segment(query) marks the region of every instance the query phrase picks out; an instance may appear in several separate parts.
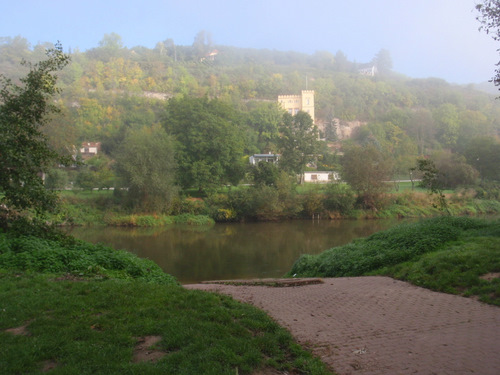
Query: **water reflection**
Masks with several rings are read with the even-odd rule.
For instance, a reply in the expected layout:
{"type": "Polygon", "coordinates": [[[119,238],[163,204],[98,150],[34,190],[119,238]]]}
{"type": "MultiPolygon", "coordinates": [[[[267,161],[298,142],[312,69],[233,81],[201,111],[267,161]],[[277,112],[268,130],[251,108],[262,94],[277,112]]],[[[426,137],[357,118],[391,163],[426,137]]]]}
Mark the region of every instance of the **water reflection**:
{"type": "Polygon", "coordinates": [[[326,249],[347,243],[358,237],[364,237],[378,231],[384,230],[401,222],[393,220],[345,221],[294,221],[278,223],[217,224],[211,227],[175,226],[164,228],[76,228],[71,232],[75,237],[94,243],[101,242],[119,249],[125,249],[134,253],[141,257],[152,259],[165,271],[173,275],[182,283],[198,282],[204,280],[279,277],[286,273],[301,254],[317,254],[326,249]]]}

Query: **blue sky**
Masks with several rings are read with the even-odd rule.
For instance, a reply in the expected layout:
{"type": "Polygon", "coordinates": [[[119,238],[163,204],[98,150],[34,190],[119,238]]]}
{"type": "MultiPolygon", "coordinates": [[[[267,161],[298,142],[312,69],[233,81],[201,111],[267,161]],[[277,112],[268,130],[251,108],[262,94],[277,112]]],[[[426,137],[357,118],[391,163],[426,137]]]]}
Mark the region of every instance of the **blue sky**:
{"type": "Polygon", "coordinates": [[[177,45],[191,45],[196,34],[201,30],[209,31],[215,44],[254,48],[266,48],[286,51],[290,50],[312,54],[316,51],[328,51],[334,54],[340,50],[352,61],[362,63],[370,61],[381,49],[387,49],[392,57],[394,70],[414,78],[438,77],[453,83],[480,83],[491,78],[499,58],[497,50],[500,46],[486,34],[479,31],[474,6],[479,0],[255,0],[82,0],[78,1],[62,0],[2,0],[0,15],[0,37],[24,36],[31,43],[61,41],[65,49],[78,48],[83,51],[97,46],[104,34],[113,32],[120,35],[125,46],[130,47],[141,45],[152,49],[157,42],[172,38],[177,45]]]}

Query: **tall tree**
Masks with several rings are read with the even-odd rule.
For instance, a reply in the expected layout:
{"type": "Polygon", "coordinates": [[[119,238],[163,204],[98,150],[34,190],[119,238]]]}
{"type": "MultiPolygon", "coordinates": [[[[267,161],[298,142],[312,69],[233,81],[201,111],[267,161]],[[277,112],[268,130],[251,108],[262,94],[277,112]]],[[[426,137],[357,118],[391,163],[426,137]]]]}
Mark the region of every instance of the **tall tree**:
{"type": "Polygon", "coordinates": [[[244,143],[240,133],[240,126],[241,116],[232,106],[216,99],[185,97],[168,100],[164,124],[167,132],[176,138],[178,147],[176,157],[178,164],[178,181],[184,188],[191,187],[197,187],[200,191],[226,184],[236,185],[241,179],[244,173],[243,156],[244,143]]]}
{"type": "Polygon", "coordinates": [[[356,191],[361,202],[367,208],[376,208],[377,196],[388,188],[386,181],[391,177],[392,163],[390,159],[380,151],[372,143],[364,147],[356,145],[349,146],[344,149],[344,155],[342,159],[342,178],[356,191]]]}
{"type": "Polygon", "coordinates": [[[492,137],[477,137],[470,141],[464,153],[468,163],[478,170],[482,179],[493,181],[500,181],[500,142],[492,137]]]}
{"type": "Polygon", "coordinates": [[[1,201],[0,225],[6,226],[9,222],[5,211],[14,210],[19,212],[34,211],[36,217],[55,210],[57,197],[54,193],[45,189],[40,174],[57,162],[65,162],[64,158],[50,148],[44,135],[42,129],[47,120],[47,114],[58,112],[58,108],[53,104],[53,98],[59,91],[56,85],[58,72],[69,63],[69,57],[62,52],[62,46],[58,43],[55,48],[47,51],[47,59],[34,64],[23,62],[29,69],[29,73],[24,77],[20,79],[21,84],[17,85],[7,78],[0,76],[0,188],[1,201]]]}
{"type": "Polygon", "coordinates": [[[385,49],[381,49],[377,54],[374,59],[373,61],[377,69],[380,74],[385,74],[389,73],[392,69],[393,68],[393,64],[391,56],[389,51],[385,49]]]}
{"type": "Polygon", "coordinates": [[[290,113],[285,113],[279,128],[281,134],[278,143],[281,153],[279,164],[281,168],[291,174],[299,174],[303,172],[307,164],[316,160],[316,156],[318,149],[318,131],[309,114],[300,110],[294,117],[290,113]]]}
{"type": "Polygon", "coordinates": [[[155,126],[151,128],[145,127],[139,130],[131,130],[125,138],[116,156],[117,167],[119,174],[123,177],[128,188],[128,196],[132,204],[144,211],[151,212],[169,212],[173,198],[176,196],[177,190],[174,185],[175,173],[174,142],[161,126],[155,126]]]}
{"type": "Polygon", "coordinates": [[[283,109],[275,102],[257,102],[254,108],[251,109],[248,115],[247,123],[258,135],[258,146],[261,152],[276,152],[276,142],[279,137],[279,133],[278,128],[283,116],[283,109]]]}
{"type": "MultiPolygon", "coordinates": [[[[500,0],[483,0],[482,3],[476,5],[476,9],[478,10],[480,14],[476,19],[481,23],[480,30],[484,30],[488,34],[490,34],[495,41],[500,41],[500,0]]],[[[496,86],[500,86],[500,62],[496,64],[497,68],[495,71],[495,74],[492,80],[496,86]]],[[[500,48],[496,50],[500,52],[500,48]]]]}

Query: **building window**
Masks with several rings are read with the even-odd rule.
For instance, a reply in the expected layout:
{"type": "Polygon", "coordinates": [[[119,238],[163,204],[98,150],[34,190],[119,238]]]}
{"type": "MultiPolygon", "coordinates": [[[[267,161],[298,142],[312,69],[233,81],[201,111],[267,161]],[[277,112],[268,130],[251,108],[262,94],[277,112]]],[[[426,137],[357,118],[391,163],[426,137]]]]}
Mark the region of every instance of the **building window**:
{"type": "Polygon", "coordinates": [[[312,174],[311,176],[311,180],[314,181],[318,179],[318,176],[316,174],[312,174]]]}

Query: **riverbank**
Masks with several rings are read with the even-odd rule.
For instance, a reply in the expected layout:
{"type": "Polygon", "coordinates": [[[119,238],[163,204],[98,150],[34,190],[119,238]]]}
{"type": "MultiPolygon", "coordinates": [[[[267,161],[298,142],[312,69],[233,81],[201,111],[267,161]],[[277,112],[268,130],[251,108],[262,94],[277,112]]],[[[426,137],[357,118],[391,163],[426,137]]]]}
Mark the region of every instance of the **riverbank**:
{"type": "Polygon", "coordinates": [[[188,291],[151,261],[139,258],[127,252],[67,239],[61,242],[26,236],[14,237],[0,233],[0,338],[2,345],[0,352],[0,366],[5,374],[58,372],[80,374],[112,374],[135,373],[160,374],[241,374],[289,372],[320,375],[330,373],[321,361],[299,347],[290,334],[261,311],[251,306],[239,303],[230,298],[197,291],[188,291]]]}
{"type": "MultiPolygon", "coordinates": [[[[174,206],[170,214],[132,212],[124,207],[121,201],[110,191],[80,192],[66,192],[61,195],[62,212],[52,220],[64,226],[81,226],[98,225],[144,227],[166,226],[176,223],[195,225],[210,225],[216,222],[280,221],[294,219],[335,220],[407,218],[425,218],[443,215],[443,211],[436,203],[433,196],[421,191],[404,190],[385,194],[379,197],[378,207],[367,209],[356,208],[353,196],[335,190],[344,188],[334,188],[329,192],[323,188],[310,187],[288,197],[271,196],[267,197],[253,194],[246,194],[244,188],[232,193],[216,194],[206,198],[182,198],[174,206]]],[[[476,194],[468,191],[446,193],[447,209],[453,216],[471,216],[500,214],[500,201],[493,199],[478,199],[476,194]]]]}
{"type": "Polygon", "coordinates": [[[401,225],[342,246],[331,248],[317,255],[304,255],[299,258],[288,273],[287,277],[346,277],[368,275],[379,275],[388,276],[412,283],[433,290],[476,298],[483,302],[500,306],[500,220],[489,220],[447,216],[401,225]]]}
{"type": "MultiPolygon", "coordinates": [[[[353,282],[362,284],[356,295],[337,287],[349,279],[327,279],[319,284],[286,288],[220,285],[215,288],[237,288],[245,297],[242,301],[254,303],[274,316],[270,306],[288,305],[290,320],[282,320],[278,315],[274,318],[291,331],[300,342],[313,350],[317,357],[313,357],[298,346],[290,334],[261,311],[220,295],[188,290],[178,285],[172,277],[162,272],[156,264],[127,253],[68,239],[62,242],[24,236],[16,237],[0,233],[0,338],[3,344],[0,353],[0,363],[7,373],[42,373],[54,369],[70,373],[119,374],[124,372],[196,374],[273,374],[280,372],[312,374],[328,374],[328,370],[318,357],[340,371],[353,369],[383,374],[392,368],[383,362],[383,358],[398,358],[397,365],[409,363],[412,368],[439,372],[438,363],[488,374],[498,368],[498,356],[490,354],[495,346],[488,341],[490,336],[496,341],[495,331],[498,307],[484,308],[472,296],[497,305],[500,297],[499,261],[500,221],[445,217],[382,232],[350,244],[354,246],[368,242],[393,243],[395,239],[401,251],[394,254],[407,253],[404,244],[410,243],[425,225],[430,229],[415,241],[426,246],[437,243],[432,252],[415,253],[413,257],[389,262],[386,258],[377,268],[382,274],[404,270],[410,282],[426,281],[422,286],[433,289],[433,284],[443,286],[446,292],[468,295],[470,300],[457,296],[431,297],[439,294],[428,291],[416,300],[409,297],[416,289],[420,295],[422,290],[387,278],[355,278],[353,282]],[[365,322],[373,316],[382,317],[392,328],[365,322]],[[496,315],[483,324],[481,311],[487,310],[496,315]],[[437,331],[439,340],[428,342],[430,329],[437,331]],[[320,308],[309,311],[317,303],[327,307],[324,314],[320,308]],[[416,361],[399,360],[411,352],[416,361]],[[318,293],[303,288],[324,288],[328,289],[318,293]],[[387,280],[388,286],[377,287],[378,280],[387,280]],[[252,294],[255,287],[270,292],[252,294]],[[409,336],[402,335],[404,328],[410,332],[409,336]],[[343,334],[332,339],[331,335],[339,332],[343,334]],[[450,350],[450,361],[443,350],[450,350]],[[462,353],[458,362],[454,352],[462,353]],[[300,335],[301,330],[307,330],[309,335],[300,335]],[[391,316],[385,306],[398,316],[391,316]],[[452,313],[454,318],[441,314],[452,313]]],[[[346,257],[341,263],[345,269],[354,264],[346,257]]],[[[365,256],[369,264],[372,260],[369,251],[365,256]]]]}

